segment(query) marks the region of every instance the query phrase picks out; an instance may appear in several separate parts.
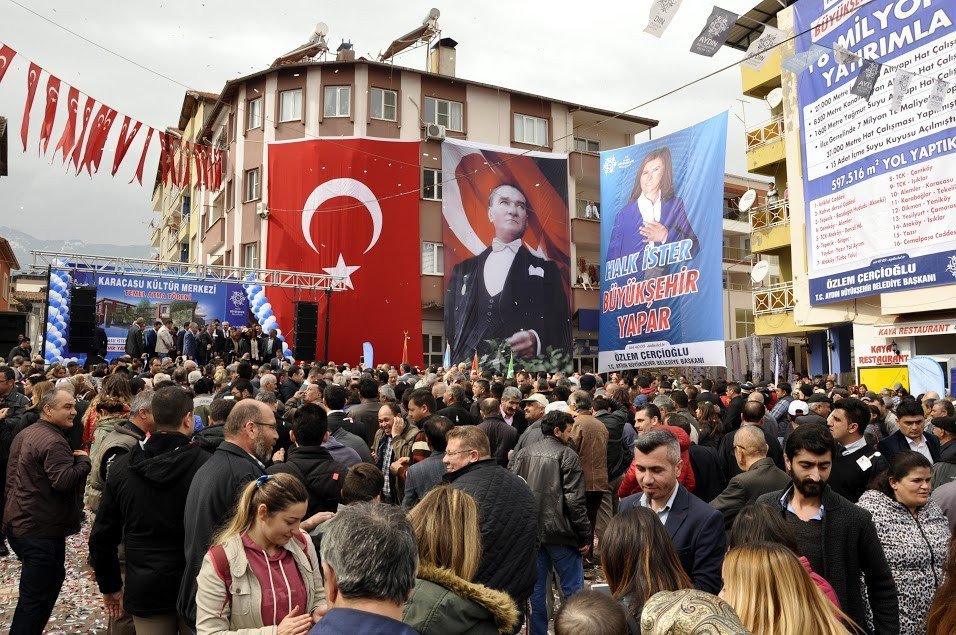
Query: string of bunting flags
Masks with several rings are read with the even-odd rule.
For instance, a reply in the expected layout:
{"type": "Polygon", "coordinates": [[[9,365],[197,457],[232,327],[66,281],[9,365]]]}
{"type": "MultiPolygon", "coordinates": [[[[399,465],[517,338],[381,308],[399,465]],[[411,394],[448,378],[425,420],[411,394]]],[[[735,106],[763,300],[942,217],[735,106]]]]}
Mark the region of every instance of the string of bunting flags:
{"type": "MultiPolygon", "coordinates": [[[[914,77],[922,77],[933,82],[933,89],[927,101],[927,108],[932,112],[939,111],[952,84],[938,78],[919,75],[899,67],[864,58],[839,45],[829,48],[813,42],[804,51],[791,55],[782,61],[782,67],[797,76],[811,67],[824,57],[832,54],[839,65],[847,67],[859,67],[859,73],[850,90],[852,94],[869,101],[884,68],[894,70],[891,110],[896,113],[914,77]]],[[[691,45],[690,51],[700,55],[711,57],[724,45],[734,25],[742,16],[714,5],[710,15],[700,33],[691,45]]],[[[808,33],[798,33],[791,37],[785,32],[773,26],[753,20],[765,28],[760,36],[750,44],[740,65],[755,70],[761,69],[774,49],[789,39],[794,39],[808,33]]],[[[656,0],[652,3],[645,32],[660,38],[671,22],[681,5],[682,0],[656,0]]],[[[865,7],[866,1],[855,8],[865,7]]]]}
{"type": "Polygon", "coordinates": [[[110,175],[115,176],[140,132],[145,127],[145,137],[134,174],[129,183],[135,180],[142,184],[147,155],[154,136],[160,147],[160,171],[163,183],[179,186],[188,183],[190,166],[194,169],[201,188],[220,189],[222,182],[222,153],[219,148],[188,142],[174,134],[154,128],[117,111],[58,78],[7,45],[0,43],[0,85],[17,55],[29,62],[27,77],[27,91],[20,133],[23,150],[27,152],[31,123],[31,114],[43,74],[47,74],[44,116],[39,135],[39,154],[46,155],[53,136],[61,94],[67,89],[66,108],[66,122],[53,151],[52,160],[62,153],[61,161],[77,175],[85,170],[90,175],[98,173],[107,140],[117,120],[123,118],[116,143],[110,175]]]}

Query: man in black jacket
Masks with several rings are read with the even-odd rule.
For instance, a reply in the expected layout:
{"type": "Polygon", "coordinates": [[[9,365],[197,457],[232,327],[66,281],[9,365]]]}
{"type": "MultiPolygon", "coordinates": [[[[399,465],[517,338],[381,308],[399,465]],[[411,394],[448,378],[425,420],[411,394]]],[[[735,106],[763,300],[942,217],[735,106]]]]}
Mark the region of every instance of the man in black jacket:
{"type": "Polygon", "coordinates": [[[525,481],[498,465],[491,456],[487,435],[475,426],[465,426],[448,431],[446,451],[443,461],[448,471],[443,480],[473,496],[478,505],[481,540],[481,560],[473,581],[508,593],[519,607],[524,607],[534,588],[537,573],[536,558],[538,526],[535,497],[525,481]]]}
{"type": "Polygon", "coordinates": [[[741,423],[741,416],[746,399],[742,396],[740,383],[732,382],[727,384],[727,389],[728,405],[722,416],[723,428],[728,431],[737,429],[741,423]]]}
{"type": "Polygon", "coordinates": [[[131,326],[128,331],[125,346],[125,352],[133,359],[139,359],[145,352],[145,340],[143,330],[145,323],[145,319],[139,317],[131,326]]]}
{"type": "Polygon", "coordinates": [[[491,454],[502,467],[508,467],[509,452],[516,446],[518,439],[518,432],[500,417],[500,404],[497,399],[489,398],[481,401],[480,410],[482,417],[482,422],[477,426],[488,435],[491,454]]]}
{"type": "Polygon", "coordinates": [[[109,614],[113,617],[124,611],[131,616],[139,632],[155,631],[173,632],[186,627],[176,610],[176,595],[186,567],[183,545],[185,538],[183,515],[189,488],[196,473],[210,456],[199,447],[189,443],[193,428],[193,404],[190,395],[178,387],[170,386],[157,391],[152,400],[154,432],[143,445],[135,444],[129,454],[120,455],[112,462],[89,541],[91,562],[109,614]],[[122,578],[118,549],[121,542],[125,547],[126,575],[122,578]]]}
{"type": "Polygon", "coordinates": [[[349,431],[364,439],[366,443],[370,446],[378,429],[378,413],[382,403],[379,397],[379,385],[377,381],[369,376],[359,380],[358,389],[361,400],[360,404],[350,407],[347,413],[354,423],[354,428],[349,431]]]}
{"type": "Polygon", "coordinates": [[[875,633],[898,633],[900,629],[898,599],[895,584],[870,513],[851,503],[827,486],[836,445],[828,429],[821,426],[810,425],[797,427],[786,440],[786,464],[793,483],[789,488],[772,492],[758,498],[757,502],[777,509],[797,538],[798,555],[806,557],[812,569],[830,583],[839,601],[840,608],[858,625],[865,629],[867,622],[867,601],[862,597],[861,580],[865,578],[869,605],[872,611],[875,633]]]}
{"type": "Polygon", "coordinates": [[[465,392],[463,387],[456,384],[447,387],[447,389],[444,394],[445,407],[437,411],[436,414],[450,419],[456,426],[469,425],[475,425],[477,422],[472,416],[471,412],[464,406],[465,398],[465,392]]]}
{"type": "Polygon", "coordinates": [[[932,463],[939,459],[941,444],[935,434],[925,432],[925,419],[922,406],[913,399],[905,399],[896,408],[899,430],[878,442],[877,448],[887,463],[891,464],[895,455],[903,451],[912,450],[921,453],[932,463]]]}
{"type": "Polygon", "coordinates": [[[860,400],[852,398],[844,398],[835,403],[828,419],[828,427],[834,439],[840,446],[834,454],[832,469],[828,481],[831,489],[851,502],[856,503],[874,477],[888,467],[887,463],[876,449],[868,444],[864,436],[864,431],[870,420],[870,412],[866,404],[860,400]]]}
{"type": "Polygon", "coordinates": [[[306,518],[323,511],[334,512],[342,502],[341,491],[347,469],[334,460],[328,450],[322,446],[329,436],[326,412],[320,406],[299,408],[293,418],[293,425],[290,435],[294,445],[290,448],[284,461],[274,463],[267,471],[272,474],[287,473],[295,475],[306,485],[309,495],[306,518]]]}
{"type": "Polygon", "coordinates": [[[281,382],[278,389],[280,401],[284,403],[293,397],[300,390],[304,380],[304,373],[301,366],[294,366],[289,370],[288,377],[281,382]]]}
{"type": "MultiPolygon", "coordinates": [[[[766,409],[763,404],[755,401],[745,401],[740,412],[740,419],[734,427],[734,431],[742,425],[751,425],[760,428],[763,432],[768,448],[767,455],[781,470],[784,466],[783,451],[779,442],[776,437],[776,430],[771,431],[764,428],[766,409]]],[[[734,441],[733,433],[727,433],[721,440],[718,450],[718,456],[726,481],[743,472],[735,459],[734,441]]]]}
{"type": "Polygon", "coordinates": [[[531,599],[531,624],[533,633],[547,633],[548,616],[547,611],[548,576],[552,567],[557,572],[564,597],[570,597],[582,588],[584,583],[582,555],[589,550],[591,541],[591,525],[586,508],[584,475],[579,457],[568,445],[575,419],[570,413],[556,411],[547,414],[542,421],[543,441],[516,452],[511,470],[527,482],[537,501],[538,538],[540,542],[537,554],[537,579],[531,599]]]}
{"type": "Polygon", "coordinates": [[[790,480],[786,473],[779,469],[767,455],[768,447],[761,429],[751,425],[744,425],[733,434],[734,451],[736,460],[743,472],[733,477],[719,496],[708,503],[723,514],[726,530],[730,530],[738,513],[745,507],[753,503],[762,495],[789,485],[790,480]]]}
{"type": "Polygon", "coordinates": [[[343,387],[337,384],[329,384],[322,394],[322,401],[328,413],[328,428],[331,435],[340,443],[355,450],[364,462],[373,463],[369,444],[365,442],[364,438],[355,434],[348,429],[354,424],[351,419],[347,418],[343,410],[349,392],[343,387]]]}
{"type": "MultiPolygon", "coordinates": [[[[8,456],[14,437],[19,428],[18,423],[21,417],[31,405],[31,400],[16,390],[16,374],[13,368],[5,366],[0,366],[0,510],[3,510],[8,456]]],[[[10,555],[5,543],[6,537],[0,529],[0,558],[10,555]]]]}
{"type": "Polygon", "coordinates": [[[187,495],[184,515],[186,568],[179,591],[177,606],[179,612],[192,628],[196,624],[196,578],[215,531],[229,514],[246,482],[265,474],[265,464],[270,460],[273,447],[278,438],[274,413],[266,404],[250,399],[245,399],[238,402],[231,411],[224,428],[224,441],[195,475],[187,495]]]}

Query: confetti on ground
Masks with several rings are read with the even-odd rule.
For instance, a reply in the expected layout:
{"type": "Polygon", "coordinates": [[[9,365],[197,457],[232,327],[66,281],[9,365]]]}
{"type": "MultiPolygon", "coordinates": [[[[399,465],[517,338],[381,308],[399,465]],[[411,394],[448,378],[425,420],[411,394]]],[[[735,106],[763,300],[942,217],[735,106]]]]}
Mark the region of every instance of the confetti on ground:
{"type": "MultiPolygon", "coordinates": [[[[100,633],[106,630],[108,621],[104,610],[102,596],[99,592],[92,572],[87,563],[89,527],[85,522],[80,533],[67,539],[66,550],[66,577],[54,610],[45,632],[50,635],[80,635],[100,633]]],[[[10,555],[0,559],[0,632],[9,632],[18,596],[18,586],[20,574],[20,563],[11,549],[10,555]]]]}

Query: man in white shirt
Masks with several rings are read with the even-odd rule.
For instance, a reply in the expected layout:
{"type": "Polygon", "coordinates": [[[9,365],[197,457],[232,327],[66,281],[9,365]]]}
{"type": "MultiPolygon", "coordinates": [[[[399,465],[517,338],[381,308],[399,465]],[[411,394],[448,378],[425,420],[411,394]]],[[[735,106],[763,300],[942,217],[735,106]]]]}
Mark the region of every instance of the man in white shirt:
{"type": "Polygon", "coordinates": [[[157,357],[164,358],[169,356],[170,351],[175,349],[175,345],[173,339],[170,329],[173,323],[172,320],[167,319],[157,332],[156,351],[157,357]]]}
{"type": "Polygon", "coordinates": [[[926,457],[931,464],[938,460],[940,452],[940,441],[935,435],[925,433],[925,425],[923,409],[919,403],[912,399],[907,399],[900,403],[896,412],[900,430],[881,440],[878,444],[878,449],[888,463],[892,464],[894,456],[900,452],[910,450],[918,452],[926,457]]]}
{"type": "Polygon", "coordinates": [[[477,351],[479,356],[495,353],[500,345],[509,346],[515,357],[527,359],[548,355],[549,350],[564,350],[569,356],[571,339],[568,298],[564,288],[564,276],[554,262],[532,254],[522,240],[528,227],[530,215],[534,213],[524,193],[517,184],[502,183],[490,191],[488,217],[495,229],[493,244],[477,255],[461,262],[454,267],[445,297],[445,332],[450,342],[452,363],[470,361],[477,351]]]}

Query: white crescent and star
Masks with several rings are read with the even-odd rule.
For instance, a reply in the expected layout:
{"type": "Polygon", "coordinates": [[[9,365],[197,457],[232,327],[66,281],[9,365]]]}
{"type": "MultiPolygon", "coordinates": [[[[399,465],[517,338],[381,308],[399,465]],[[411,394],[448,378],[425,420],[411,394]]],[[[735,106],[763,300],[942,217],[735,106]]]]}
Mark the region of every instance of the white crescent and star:
{"type": "Polygon", "coordinates": [[[0,71],[1,71],[7,66],[8,60],[6,56],[2,55],[0,55],[0,71]]]}
{"type": "MultiPolygon", "coordinates": [[[[324,202],[337,197],[348,197],[357,201],[369,212],[373,225],[371,240],[363,253],[368,253],[375,245],[380,238],[383,222],[382,211],[375,195],[367,185],[353,178],[338,178],[324,182],[314,189],[307,199],[303,209],[302,222],[302,232],[307,244],[317,253],[319,253],[311,236],[311,222],[318,209],[324,202]]],[[[350,276],[360,268],[360,266],[350,266],[345,263],[344,257],[340,252],[336,266],[322,269],[332,276],[345,279],[345,286],[350,289],[354,289],[350,276]]]]}

